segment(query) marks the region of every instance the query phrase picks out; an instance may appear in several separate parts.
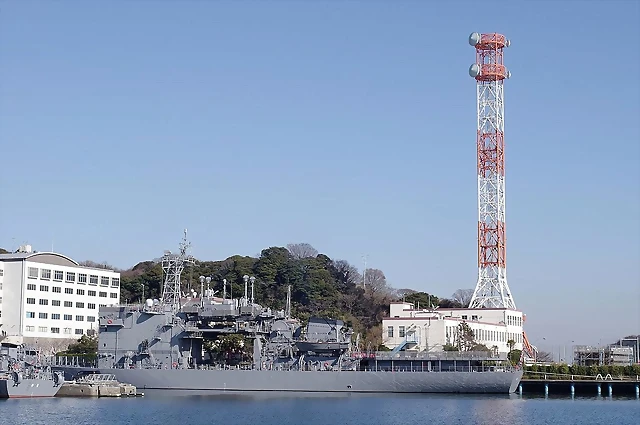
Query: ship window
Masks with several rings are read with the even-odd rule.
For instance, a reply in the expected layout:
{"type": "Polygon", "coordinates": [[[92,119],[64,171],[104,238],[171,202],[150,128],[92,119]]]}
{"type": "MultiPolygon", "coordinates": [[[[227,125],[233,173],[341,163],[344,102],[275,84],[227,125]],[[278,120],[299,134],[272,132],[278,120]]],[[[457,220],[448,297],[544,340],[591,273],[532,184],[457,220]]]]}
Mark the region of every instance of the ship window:
{"type": "Polygon", "coordinates": [[[388,337],[391,338],[394,336],[394,330],[393,326],[389,326],[388,329],[388,337]]]}
{"type": "Polygon", "coordinates": [[[401,338],[405,336],[405,327],[403,326],[399,326],[399,337],[401,338]]]}

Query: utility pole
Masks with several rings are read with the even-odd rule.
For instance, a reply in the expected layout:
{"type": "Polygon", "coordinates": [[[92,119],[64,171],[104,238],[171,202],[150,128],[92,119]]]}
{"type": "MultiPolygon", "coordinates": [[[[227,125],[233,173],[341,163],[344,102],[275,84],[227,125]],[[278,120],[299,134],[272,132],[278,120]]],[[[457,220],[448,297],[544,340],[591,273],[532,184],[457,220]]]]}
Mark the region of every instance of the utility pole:
{"type": "Polygon", "coordinates": [[[367,290],[366,289],[366,277],[367,263],[367,259],[368,255],[364,254],[362,258],[363,258],[364,265],[363,276],[363,289],[367,290]]]}

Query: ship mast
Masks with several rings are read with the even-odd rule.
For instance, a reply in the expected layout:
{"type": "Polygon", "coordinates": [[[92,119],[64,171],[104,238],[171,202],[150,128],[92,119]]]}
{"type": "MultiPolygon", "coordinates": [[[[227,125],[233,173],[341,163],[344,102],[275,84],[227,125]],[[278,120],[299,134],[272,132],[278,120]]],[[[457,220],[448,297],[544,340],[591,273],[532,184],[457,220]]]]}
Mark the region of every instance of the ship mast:
{"type": "Polygon", "coordinates": [[[166,251],[161,259],[164,277],[163,293],[161,302],[164,307],[169,306],[170,310],[175,313],[180,309],[181,287],[181,274],[186,264],[192,264],[195,262],[193,256],[186,254],[191,245],[187,240],[187,229],[185,229],[183,239],[179,246],[179,254],[174,254],[170,251],[166,251]]]}

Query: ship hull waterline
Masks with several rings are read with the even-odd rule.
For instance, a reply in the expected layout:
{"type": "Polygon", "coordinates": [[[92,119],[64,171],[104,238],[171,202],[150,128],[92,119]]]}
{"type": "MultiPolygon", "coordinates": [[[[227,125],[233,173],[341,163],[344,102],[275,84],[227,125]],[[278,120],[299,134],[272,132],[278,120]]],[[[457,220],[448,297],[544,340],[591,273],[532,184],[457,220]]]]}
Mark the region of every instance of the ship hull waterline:
{"type": "Polygon", "coordinates": [[[504,372],[403,372],[347,371],[336,372],[298,371],[215,370],[172,369],[100,369],[100,373],[113,374],[121,382],[136,386],[140,390],[163,390],[251,392],[271,391],[286,392],[399,393],[483,393],[506,394],[515,392],[522,376],[522,371],[504,372]]]}

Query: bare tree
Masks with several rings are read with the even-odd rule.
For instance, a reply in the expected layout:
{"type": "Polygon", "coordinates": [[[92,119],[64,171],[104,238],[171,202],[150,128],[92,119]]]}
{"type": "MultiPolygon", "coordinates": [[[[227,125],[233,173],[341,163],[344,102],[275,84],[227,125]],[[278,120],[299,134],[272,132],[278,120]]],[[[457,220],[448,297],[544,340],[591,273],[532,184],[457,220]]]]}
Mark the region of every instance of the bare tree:
{"type": "Polygon", "coordinates": [[[537,351],[535,357],[535,361],[538,362],[546,363],[553,362],[553,355],[549,352],[541,351],[537,351]]]}
{"type": "Polygon", "coordinates": [[[307,243],[298,243],[294,244],[288,244],[286,248],[291,254],[295,259],[299,259],[311,257],[315,257],[318,255],[318,251],[314,247],[307,243]]]}
{"type": "Polygon", "coordinates": [[[457,302],[464,306],[464,307],[468,307],[471,301],[474,291],[474,289],[457,289],[452,296],[452,300],[457,302]]]}
{"type": "Polygon", "coordinates": [[[365,290],[372,294],[381,294],[386,295],[390,293],[392,289],[387,285],[386,277],[382,271],[378,269],[366,269],[365,274],[365,290]]]}

